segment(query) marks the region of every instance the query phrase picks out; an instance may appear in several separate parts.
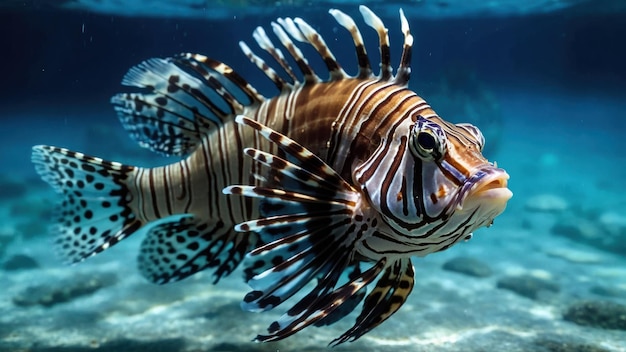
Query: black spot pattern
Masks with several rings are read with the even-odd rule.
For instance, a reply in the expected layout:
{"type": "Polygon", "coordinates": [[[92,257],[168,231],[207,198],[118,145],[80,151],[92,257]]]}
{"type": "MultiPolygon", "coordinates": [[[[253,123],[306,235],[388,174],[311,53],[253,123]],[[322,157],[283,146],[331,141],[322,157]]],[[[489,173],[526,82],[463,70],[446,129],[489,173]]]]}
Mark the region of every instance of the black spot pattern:
{"type": "Polygon", "coordinates": [[[231,273],[242,260],[245,254],[255,243],[248,237],[243,237],[224,225],[224,223],[218,220],[210,223],[204,223],[190,216],[187,216],[159,224],[150,229],[142,243],[138,261],[140,271],[144,277],[155,283],[162,284],[178,281],[207,268],[216,268],[214,275],[214,282],[218,283],[219,279],[231,273]]]}
{"type": "Polygon", "coordinates": [[[224,64],[196,54],[183,54],[169,59],[150,59],[130,69],[123,80],[123,84],[147,89],[151,93],[124,93],[113,96],[111,100],[122,124],[132,137],[142,146],[165,155],[186,156],[197,147],[205,136],[221,126],[224,122],[235,114],[242,113],[244,106],[260,102],[263,98],[245,81],[224,64]]]}
{"type": "Polygon", "coordinates": [[[63,195],[63,200],[54,213],[55,223],[52,228],[56,236],[56,244],[61,256],[69,262],[79,262],[112,246],[134,232],[142,225],[136,218],[126,202],[128,191],[126,181],[134,170],[133,167],[88,156],[61,148],[46,146],[34,146],[32,159],[38,172],[55,190],[63,195]]]}

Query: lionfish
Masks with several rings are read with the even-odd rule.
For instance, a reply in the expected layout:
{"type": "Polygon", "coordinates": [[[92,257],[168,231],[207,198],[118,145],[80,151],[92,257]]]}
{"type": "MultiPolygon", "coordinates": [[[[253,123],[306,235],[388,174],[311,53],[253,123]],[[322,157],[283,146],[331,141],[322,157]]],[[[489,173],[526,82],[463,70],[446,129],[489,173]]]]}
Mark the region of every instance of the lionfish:
{"type": "Polygon", "coordinates": [[[281,18],[271,24],[275,36],[301,72],[295,73],[280,47],[275,46],[262,27],[257,27],[253,36],[258,44],[278,65],[278,72],[242,42],[238,43],[244,53],[280,90],[273,98],[265,98],[228,65],[199,54],[184,53],[167,59],[152,58],[130,69],[121,83],[143,91],[115,95],[111,100],[125,129],[141,146],[165,155],[179,156],[182,160],[163,167],[145,168],[127,165],[52,146],[33,146],[32,159],[41,177],[64,196],[53,227],[60,252],[70,262],[78,262],[107,249],[148,225],[138,258],[140,273],[157,284],[177,281],[211,267],[216,281],[232,272],[247,257],[244,276],[252,291],[246,294],[241,306],[248,311],[267,311],[280,305],[307,286],[310,290],[292,298],[296,302],[255,341],[281,340],[311,325],[329,325],[362,307],[354,325],[330,344],[354,341],[386,320],[404,304],[414,285],[414,269],[410,258],[440,251],[470,237],[475,229],[492,224],[494,218],[502,212],[512,194],[507,187],[508,174],[481,155],[485,140],[478,128],[470,124],[452,124],[440,118],[422,98],[408,88],[413,40],[406,17],[400,9],[401,28],[404,36],[403,50],[395,76],[391,67],[388,32],[380,18],[365,6],[359,8],[365,23],[379,34],[380,72],[374,75],[359,28],[351,17],[335,9],[329,11],[338,24],[350,32],[356,51],[358,74],[347,76],[319,33],[300,18],[281,18]],[[330,75],[322,81],[293,41],[309,44],[319,53],[330,75]]]}

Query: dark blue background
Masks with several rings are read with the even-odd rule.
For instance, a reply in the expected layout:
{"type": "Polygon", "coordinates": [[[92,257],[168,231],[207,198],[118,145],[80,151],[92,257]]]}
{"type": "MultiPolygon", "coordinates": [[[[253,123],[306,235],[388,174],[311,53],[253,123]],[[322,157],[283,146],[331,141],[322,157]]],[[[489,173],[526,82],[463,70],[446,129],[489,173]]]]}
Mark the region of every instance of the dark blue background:
{"type": "MultiPolygon", "coordinates": [[[[96,108],[108,106],[108,97],[121,89],[119,82],[128,68],[149,57],[170,55],[183,51],[199,52],[224,61],[239,70],[256,86],[272,87],[264,80],[258,79],[258,75],[240,52],[236,42],[244,39],[255,49],[250,33],[258,25],[267,26],[273,18],[249,17],[223,21],[132,18],[76,12],[35,11],[25,12],[5,10],[0,16],[0,46],[2,50],[2,79],[0,91],[0,105],[7,109],[39,106],[43,107],[91,104],[96,108]]],[[[414,74],[412,82],[418,87],[422,84],[428,85],[446,66],[459,65],[475,69],[481,79],[496,85],[542,85],[581,90],[600,91],[604,94],[623,94],[626,81],[626,52],[623,44],[626,37],[626,22],[623,15],[584,16],[578,13],[561,12],[548,15],[514,18],[454,19],[409,19],[416,41],[413,59],[414,74]]],[[[293,8],[275,16],[300,15],[320,30],[347,70],[353,74],[355,63],[347,32],[339,28],[336,37],[331,28],[337,25],[327,13],[309,13],[305,15],[293,8]],[[335,37],[343,43],[335,43],[335,37]]],[[[395,17],[385,19],[391,38],[393,59],[398,60],[400,43],[399,20],[395,17]]],[[[375,42],[372,32],[357,18],[363,33],[375,42]]],[[[355,5],[346,12],[358,16],[355,5]]],[[[377,49],[369,45],[370,56],[377,49]]]]}

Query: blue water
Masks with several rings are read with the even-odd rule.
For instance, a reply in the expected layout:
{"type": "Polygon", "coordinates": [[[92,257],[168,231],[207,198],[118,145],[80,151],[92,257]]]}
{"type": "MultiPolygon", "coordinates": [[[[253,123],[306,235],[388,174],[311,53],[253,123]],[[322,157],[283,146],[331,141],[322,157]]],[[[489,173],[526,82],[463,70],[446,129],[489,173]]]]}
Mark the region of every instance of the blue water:
{"type": "MultiPolygon", "coordinates": [[[[492,228],[478,230],[472,240],[425,258],[414,258],[416,285],[407,303],[389,320],[354,343],[341,345],[337,350],[492,351],[626,351],[626,328],[588,327],[562,319],[570,305],[582,301],[609,302],[626,305],[626,148],[626,47],[626,18],[623,13],[586,15],[564,10],[545,14],[500,17],[410,18],[415,40],[411,89],[423,95],[444,118],[446,109],[454,120],[466,116],[492,137],[487,157],[508,171],[514,197],[492,228]],[[534,299],[497,287],[503,278],[527,275],[557,285],[559,291],[543,290],[534,299]],[[491,275],[479,278],[442,269],[445,262],[457,257],[473,257],[490,267],[491,275]],[[453,86],[454,97],[440,96],[443,79],[453,86]],[[470,101],[455,108],[452,99],[470,101]],[[569,231],[558,231],[559,225],[568,225],[569,231]]],[[[251,32],[257,25],[267,26],[277,16],[301,16],[321,32],[348,74],[357,72],[350,39],[327,13],[291,8],[276,10],[269,15],[211,20],[115,16],[80,11],[1,9],[0,22],[3,72],[0,93],[0,264],[17,255],[26,255],[39,263],[36,269],[0,270],[0,351],[105,351],[319,350],[352,325],[355,315],[323,329],[311,327],[283,341],[260,345],[249,341],[279,316],[280,312],[252,313],[240,311],[239,302],[248,289],[238,271],[214,287],[209,275],[200,274],[174,285],[154,286],[140,276],[135,261],[142,233],[77,266],[65,266],[52,252],[46,226],[57,196],[40,180],[30,162],[30,147],[37,144],[56,145],[139,166],[161,165],[172,161],[138,147],[125,133],[108,102],[111,95],[121,91],[120,81],[127,69],[150,57],[163,57],[181,52],[199,52],[228,63],[268,97],[276,93],[272,86],[241,53],[236,43],[242,39],[252,46],[251,32]],[[31,286],[51,287],[66,282],[86,282],[104,277],[116,278],[97,291],[50,307],[17,305],[16,300],[31,286]]],[[[363,25],[355,5],[341,7],[355,18],[363,33],[373,62],[378,62],[375,34],[363,25]]],[[[392,62],[399,60],[401,36],[398,17],[382,17],[390,30],[392,62]]],[[[322,64],[307,47],[304,51],[318,72],[324,72],[322,64]]]]}

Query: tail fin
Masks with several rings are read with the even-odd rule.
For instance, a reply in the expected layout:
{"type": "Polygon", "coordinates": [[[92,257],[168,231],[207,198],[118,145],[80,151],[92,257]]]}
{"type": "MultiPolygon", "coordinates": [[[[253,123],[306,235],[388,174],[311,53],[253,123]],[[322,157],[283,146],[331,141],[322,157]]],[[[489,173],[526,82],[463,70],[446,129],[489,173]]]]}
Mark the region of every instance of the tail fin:
{"type": "Polygon", "coordinates": [[[130,209],[129,204],[133,197],[126,185],[126,180],[134,174],[135,167],[104,160],[57,147],[39,145],[33,147],[32,160],[37,171],[45,181],[64,197],[62,202],[55,212],[55,223],[52,229],[56,236],[55,242],[61,255],[69,262],[76,263],[101,252],[114,245],[140,228],[143,224],[130,209]]]}

